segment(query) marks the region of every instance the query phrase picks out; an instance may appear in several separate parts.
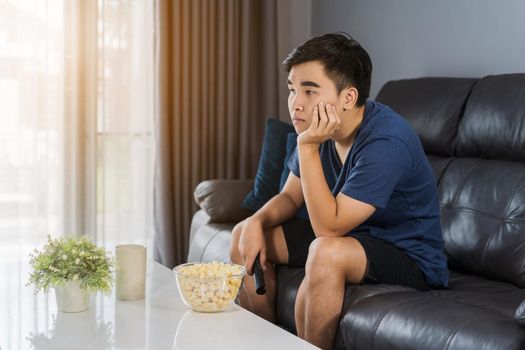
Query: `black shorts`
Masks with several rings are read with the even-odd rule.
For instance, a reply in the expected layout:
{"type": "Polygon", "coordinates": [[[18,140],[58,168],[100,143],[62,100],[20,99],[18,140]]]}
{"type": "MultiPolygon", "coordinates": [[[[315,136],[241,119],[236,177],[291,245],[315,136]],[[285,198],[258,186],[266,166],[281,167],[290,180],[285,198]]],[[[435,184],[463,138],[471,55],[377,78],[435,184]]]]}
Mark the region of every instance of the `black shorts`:
{"type": "MultiPolygon", "coordinates": [[[[393,245],[381,240],[367,236],[355,234],[356,235],[347,235],[356,239],[363,246],[367,259],[368,273],[363,279],[362,284],[382,284],[403,285],[424,291],[430,289],[419,267],[415,261],[393,245]]],[[[306,263],[309,246],[316,237],[309,221],[297,217],[286,222],[282,225],[289,255],[289,261],[288,265],[294,267],[304,267],[306,263]]]]}

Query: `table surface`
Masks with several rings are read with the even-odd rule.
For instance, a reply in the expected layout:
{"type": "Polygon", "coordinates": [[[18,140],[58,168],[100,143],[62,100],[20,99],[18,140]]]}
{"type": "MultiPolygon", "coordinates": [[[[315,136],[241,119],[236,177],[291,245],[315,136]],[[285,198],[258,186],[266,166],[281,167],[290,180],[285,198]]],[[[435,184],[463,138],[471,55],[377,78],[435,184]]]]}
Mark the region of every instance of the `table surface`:
{"type": "Polygon", "coordinates": [[[290,333],[235,305],[230,311],[210,314],[194,312],[186,307],[181,300],[175,277],[171,270],[153,261],[148,261],[146,295],[145,299],[137,301],[120,301],[115,299],[115,294],[108,296],[98,293],[90,298],[90,310],[79,313],[62,313],[57,311],[54,292],[34,294],[34,289],[25,285],[30,270],[27,261],[8,259],[0,257],[0,280],[3,286],[0,290],[0,350],[35,349],[178,349],[252,349],[318,349],[290,333]]]}

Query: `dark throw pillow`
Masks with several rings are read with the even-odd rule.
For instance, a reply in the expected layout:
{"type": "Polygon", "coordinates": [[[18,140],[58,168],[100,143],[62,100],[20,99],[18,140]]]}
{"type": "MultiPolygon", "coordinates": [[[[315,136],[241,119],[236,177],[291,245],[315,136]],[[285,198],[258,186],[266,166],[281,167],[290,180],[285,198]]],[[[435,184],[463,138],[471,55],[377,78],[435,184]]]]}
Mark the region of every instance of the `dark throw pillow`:
{"type": "Polygon", "coordinates": [[[270,118],[266,122],[265,131],[262,148],[257,171],[255,178],[253,190],[247,195],[242,204],[242,208],[247,210],[256,211],[262,207],[265,203],[279,192],[281,176],[283,172],[287,147],[287,135],[292,132],[295,132],[293,126],[285,122],[270,118]]]}
{"type": "MultiPolygon", "coordinates": [[[[281,175],[279,190],[280,192],[284,186],[288,177],[290,170],[288,167],[288,163],[289,159],[294,155],[295,149],[297,145],[297,134],[294,132],[288,134],[287,138],[286,153],[285,159],[283,165],[283,171],[281,175]]],[[[296,217],[302,218],[306,220],[310,220],[309,219],[308,213],[304,204],[303,205],[296,214],[296,217]]]]}
{"type": "Polygon", "coordinates": [[[281,174],[280,184],[279,187],[279,191],[284,187],[290,171],[287,164],[289,160],[292,156],[295,150],[297,143],[297,137],[298,135],[294,132],[287,134],[286,151],[286,153],[285,158],[283,164],[283,170],[281,174]]]}
{"type": "Polygon", "coordinates": [[[525,301],[523,301],[518,307],[516,310],[515,315],[515,320],[520,326],[525,327],[525,301]]]}

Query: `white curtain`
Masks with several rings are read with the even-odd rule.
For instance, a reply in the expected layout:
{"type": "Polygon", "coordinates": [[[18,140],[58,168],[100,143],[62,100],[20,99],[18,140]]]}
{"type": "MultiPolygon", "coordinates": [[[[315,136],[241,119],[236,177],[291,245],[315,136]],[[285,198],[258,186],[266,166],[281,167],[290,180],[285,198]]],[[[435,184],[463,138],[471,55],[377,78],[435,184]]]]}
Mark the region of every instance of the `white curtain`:
{"type": "MultiPolygon", "coordinates": [[[[151,247],[152,238],[153,168],[154,143],[153,138],[154,0],[0,0],[0,260],[4,269],[0,274],[8,278],[1,283],[0,298],[32,291],[24,286],[29,272],[26,265],[14,263],[18,257],[28,261],[27,253],[45,241],[46,235],[89,234],[93,240],[111,250],[119,243],[142,243],[151,247]]],[[[47,308],[48,295],[41,295],[33,305],[14,305],[0,313],[0,337],[8,349],[25,348],[24,338],[35,325],[10,323],[10,316],[47,308]]],[[[37,321],[52,325],[48,318],[37,321]]]]}
{"type": "Polygon", "coordinates": [[[63,141],[64,127],[64,37],[63,4],[56,2],[38,2],[16,1],[11,2],[1,1],[0,6],[0,223],[0,255],[17,253],[20,245],[29,244],[38,241],[48,233],[54,234],[63,232],[64,191],[63,180],[65,146],[63,141]]]}
{"type": "Polygon", "coordinates": [[[142,243],[150,246],[153,238],[153,157],[154,147],[153,132],[154,110],[154,9],[153,0],[130,1],[98,0],[97,108],[96,139],[97,157],[96,167],[97,171],[97,238],[109,245],[126,242],[142,243]]]}
{"type": "Polygon", "coordinates": [[[27,1],[0,1],[0,249],[11,250],[22,244],[34,245],[48,234],[55,235],[85,233],[107,244],[129,241],[147,243],[152,233],[152,160],[154,143],[152,139],[153,109],[153,1],[100,0],[96,2],[47,0],[27,1]]]}

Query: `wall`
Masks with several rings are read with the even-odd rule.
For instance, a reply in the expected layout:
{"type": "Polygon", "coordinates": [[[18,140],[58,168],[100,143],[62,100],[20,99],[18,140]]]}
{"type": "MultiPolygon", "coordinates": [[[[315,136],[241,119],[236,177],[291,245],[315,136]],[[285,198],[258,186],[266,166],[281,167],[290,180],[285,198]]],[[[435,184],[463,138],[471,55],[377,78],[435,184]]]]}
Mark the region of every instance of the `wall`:
{"type": "Polygon", "coordinates": [[[480,77],[491,74],[525,72],[525,1],[515,0],[494,1],[490,0],[398,0],[392,1],[368,0],[312,0],[311,16],[311,34],[315,36],[326,32],[345,31],[359,41],[368,51],[372,59],[374,67],[372,86],[370,97],[374,97],[387,80],[430,76],[480,77]]]}
{"type": "Polygon", "coordinates": [[[311,34],[311,0],[277,0],[277,7],[278,56],[279,70],[279,119],[286,121],[290,121],[287,104],[288,91],[287,84],[287,78],[288,74],[284,69],[281,63],[293,49],[309,38],[311,34]]]}

